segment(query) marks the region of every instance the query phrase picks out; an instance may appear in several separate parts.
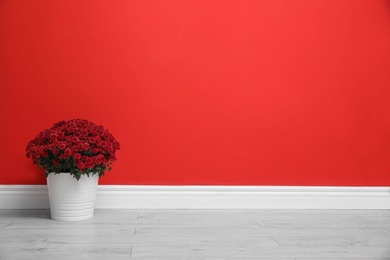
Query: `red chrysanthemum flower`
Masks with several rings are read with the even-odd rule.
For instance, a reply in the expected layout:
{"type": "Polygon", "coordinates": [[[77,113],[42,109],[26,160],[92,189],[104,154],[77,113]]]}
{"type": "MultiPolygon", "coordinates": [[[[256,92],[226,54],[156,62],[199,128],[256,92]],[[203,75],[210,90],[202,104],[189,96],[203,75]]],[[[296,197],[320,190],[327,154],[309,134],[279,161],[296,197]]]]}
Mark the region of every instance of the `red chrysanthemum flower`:
{"type": "Polygon", "coordinates": [[[27,144],[26,151],[26,156],[32,159],[33,163],[45,170],[47,174],[52,172],[56,173],[61,172],[70,172],[78,180],[81,174],[99,174],[101,177],[106,169],[111,169],[111,165],[116,159],[116,151],[120,149],[120,144],[110,133],[101,126],[96,125],[84,119],[75,119],[71,120],[58,122],[51,128],[43,131],[27,144]]]}

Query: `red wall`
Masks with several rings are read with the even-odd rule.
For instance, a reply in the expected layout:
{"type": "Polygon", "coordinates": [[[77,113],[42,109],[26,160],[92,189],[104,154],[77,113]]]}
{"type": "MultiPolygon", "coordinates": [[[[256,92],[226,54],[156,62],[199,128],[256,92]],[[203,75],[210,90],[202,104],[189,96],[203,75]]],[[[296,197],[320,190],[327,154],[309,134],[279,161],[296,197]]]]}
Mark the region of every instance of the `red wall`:
{"type": "Polygon", "coordinates": [[[59,1],[22,1],[2,0],[0,4],[0,105],[1,127],[0,184],[45,184],[45,178],[25,156],[25,144],[42,130],[63,119],[84,118],[106,127],[120,142],[122,147],[112,171],[102,178],[100,184],[162,184],[279,185],[390,185],[390,2],[377,0],[282,1],[218,0],[101,1],[83,0],[59,1]]]}

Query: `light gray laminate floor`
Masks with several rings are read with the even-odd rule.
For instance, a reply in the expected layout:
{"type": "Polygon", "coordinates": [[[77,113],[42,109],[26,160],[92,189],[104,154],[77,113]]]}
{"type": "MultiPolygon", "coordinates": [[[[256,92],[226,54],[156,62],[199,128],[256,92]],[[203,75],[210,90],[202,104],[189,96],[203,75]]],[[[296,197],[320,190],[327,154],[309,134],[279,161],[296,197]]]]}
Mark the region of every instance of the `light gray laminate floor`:
{"type": "Polygon", "coordinates": [[[96,210],[93,220],[78,222],[57,222],[50,220],[49,210],[0,210],[0,259],[58,260],[85,259],[210,259],[223,259],[316,260],[334,259],[341,260],[369,260],[390,259],[390,210],[384,210],[96,210]]]}

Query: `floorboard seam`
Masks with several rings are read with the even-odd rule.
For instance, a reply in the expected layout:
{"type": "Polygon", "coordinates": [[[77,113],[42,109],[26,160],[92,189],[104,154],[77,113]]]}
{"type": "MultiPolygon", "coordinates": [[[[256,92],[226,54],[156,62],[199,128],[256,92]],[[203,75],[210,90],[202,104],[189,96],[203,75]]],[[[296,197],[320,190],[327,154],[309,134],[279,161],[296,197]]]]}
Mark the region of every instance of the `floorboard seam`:
{"type": "Polygon", "coordinates": [[[278,246],[282,246],[271,236],[270,237],[278,246]]]}
{"type": "Polygon", "coordinates": [[[358,215],[359,214],[351,214],[358,217],[363,220],[368,221],[369,221],[369,220],[363,217],[358,215]]]}
{"type": "Polygon", "coordinates": [[[15,222],[13,221],[12,221],[3,227],[1,228],[4,229],[10,226],[15,222]]]}
{"type": "Polygon", "coordinates": [[[263,227],[256,221],[254,221],[259,228],[261,229],[263,227]]]}

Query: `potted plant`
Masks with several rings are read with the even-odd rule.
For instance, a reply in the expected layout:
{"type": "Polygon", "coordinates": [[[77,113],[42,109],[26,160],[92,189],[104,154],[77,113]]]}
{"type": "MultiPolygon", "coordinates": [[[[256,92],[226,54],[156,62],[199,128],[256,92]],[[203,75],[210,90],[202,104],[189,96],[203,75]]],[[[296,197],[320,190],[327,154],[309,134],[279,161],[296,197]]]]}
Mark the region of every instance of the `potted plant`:
{"type": "Polygon", "coordinates": [[[116,159],[116,151],[120,149],[120,145],[116,139],[106,130],[102,127],[83,119],[75,119],[71,120],[57,122],[54,126],[39,133],[35,138],[28,142],[26,149],[27,157],[31,158],[33,162],[46,172],[48,192],[49,196],[51,217],[53,220],[68,221],[86,220],[93,216],[99,177],[103,176],[106,170],[111,170],[111,165],[116,159]]]}

